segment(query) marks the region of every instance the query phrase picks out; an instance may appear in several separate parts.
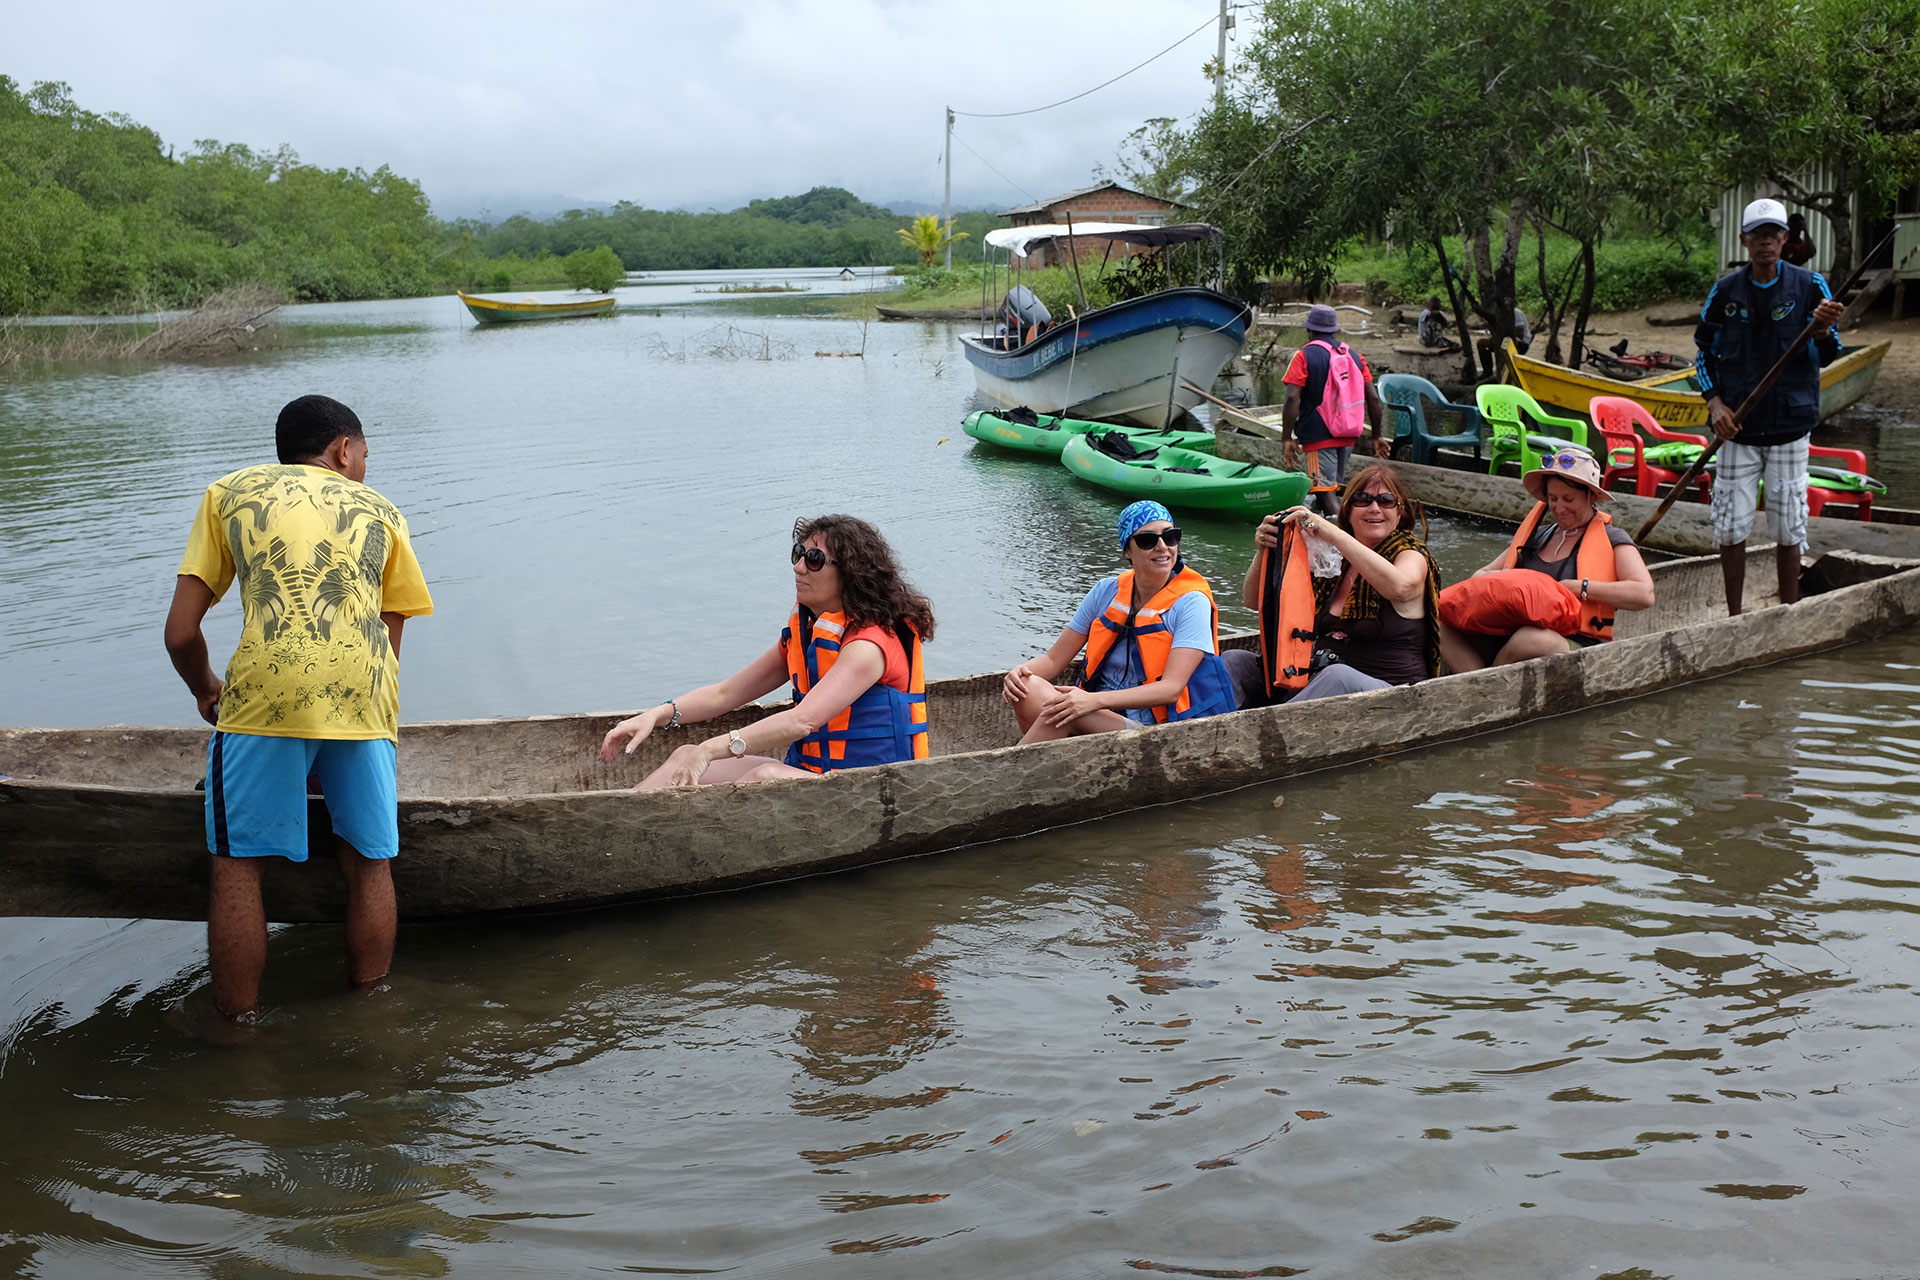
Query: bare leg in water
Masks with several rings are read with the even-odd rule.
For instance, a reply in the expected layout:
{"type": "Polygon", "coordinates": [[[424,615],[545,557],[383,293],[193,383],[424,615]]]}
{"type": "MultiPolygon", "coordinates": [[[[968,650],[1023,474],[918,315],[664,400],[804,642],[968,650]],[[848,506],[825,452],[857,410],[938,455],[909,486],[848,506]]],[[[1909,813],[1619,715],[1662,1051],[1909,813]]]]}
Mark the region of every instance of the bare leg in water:
{"type": "MultiPolygon", "coordinates": [[[[390,973],[397,929],[397,904],[388,859],[365,858],[344,839],[335,838],[336,852],[348,895],[346,926],[349,982],[355,989],[365,989],[390,973]]],[[[264,926],[261,951],[264,963],[264,926]]]]}
{"type": "Polygon", "coordinates": [[[267,956],[267,930],[261,891],[260,859],[211,856],[208,947],[213,999],[217,1010],[230,1021],[248,1023],[258,1014],[258,994],[267,956]]]}
{"type": "Polygon", "coordinates": [[[1746,555],[1745,541],[1739,543],[1722,545],[1718,550],[1729,614],[1738,616],[1742,611],[1746,555]]]}

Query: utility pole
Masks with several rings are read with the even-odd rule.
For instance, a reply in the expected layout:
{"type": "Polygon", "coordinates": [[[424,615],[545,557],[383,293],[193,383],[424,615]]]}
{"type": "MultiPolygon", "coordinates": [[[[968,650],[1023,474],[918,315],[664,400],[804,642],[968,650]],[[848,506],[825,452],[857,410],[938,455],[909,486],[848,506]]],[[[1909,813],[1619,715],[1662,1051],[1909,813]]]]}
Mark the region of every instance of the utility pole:
{"type": "MultiPolygon", "coordinates": [[[[945,112],[946,133],[945,156],[945,197],[943,227],[949,229],[952,220],[951,199],[951,168],[953,127],[955,118],[953,110],[949,106],[945,112]]],[[[951,271],[951,237],[945,247],[945,268],[951,271]]]]}
{"type": "Polygon", "coordinates": [[[1229,0],[1220,0],[1215,77],[1216,107],[1222,105],[1224,100],[1225,63],[1227,32],[1233,21],[1229,13],[1229,0]]]}

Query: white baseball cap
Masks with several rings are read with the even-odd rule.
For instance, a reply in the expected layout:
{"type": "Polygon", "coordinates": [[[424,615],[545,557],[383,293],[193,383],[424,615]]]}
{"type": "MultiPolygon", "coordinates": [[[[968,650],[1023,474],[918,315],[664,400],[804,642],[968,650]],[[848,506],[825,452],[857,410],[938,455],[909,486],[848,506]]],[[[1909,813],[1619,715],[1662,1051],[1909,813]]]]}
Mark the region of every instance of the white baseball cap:
{"type": "Polygon", "coordinates": [[[1788,214],[1782,202],[1771,198],[1761,198],[1753,201],[1747,205],[1743,213],[1741,227],[1742,234],[1749,233],[1761,226],[1772,224],[1784,228],[1788,226],[1788,214]]]}

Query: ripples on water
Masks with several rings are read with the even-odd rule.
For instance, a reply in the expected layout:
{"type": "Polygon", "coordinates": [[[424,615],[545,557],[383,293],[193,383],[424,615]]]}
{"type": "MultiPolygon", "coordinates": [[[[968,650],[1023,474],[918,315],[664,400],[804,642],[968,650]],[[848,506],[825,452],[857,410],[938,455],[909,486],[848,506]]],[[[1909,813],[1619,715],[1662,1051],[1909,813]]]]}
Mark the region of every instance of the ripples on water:
{"type": "MultiPolygon", "coordinates": [[[[1904,1275],[1916,1174],[1912,915],[1920,882],[1920,655],[1909,635],[1623,706],[1227,797],[869,871],[643,911],[405,930],[393,989],[369,1000],[340,997],[338,931],[303,927],[275,935],[259,1050],[210,1051],[166,1027],[162,1010],[205,980],[197,926],[13,920],[1,927],[0,1274],[735,1274],[1617,1276],[1904,1275]]],[[[370,347],[363,317],[256,366],[83,376],[0,388],[6,720],[181,722],[184,708],[155,636],[186,522],[205,479],[259,453],[263,423],[289,394],[324,389],[363,408],[376,481],[409,512],[442,609],[408,635],[408,715],[467,715],[617,704],[713,674],[766,641],[795,506],[874,512],[942,609],[937,675],[984,669],[1046,644],[1089,579],[1108,568],[1112,503],[1045,467],[973,453],[956,429],[971,388],[944,327],[874,328],[867,359],[706,366],[647,355],[647,334],[698,334],[712,318],[663,316],[483,335],[412,303],[370,347]]],[[[1251,540],[1235,527],[1190,520],[1189,555],[1230,592],[1251,540]]],[[[1456,574],[1490,555],[1485,531],[1446,524],[1436,538],[1456,574]]],[[[792,320],[798,349],[845,349],[849,325],[792,320]]]]}
{"type": "Polygon", "coordinates": [[[889,1275],[1619,1275],[1886,1274],[1906,1266],[1916,1154],[1910,920],[1920,851],[1920,678],[1904,638],[1339,773],[1223,798],[892,867],[642,912],[407,930],[393,991],[368,1001],[336,996],[337,935],[314,927],[276,937],[262,1052],[208,1052],[162,1027],[161,1006],[192,983],[197,936],[189,926],[123,925],[74,951],[76,1006],[45,999],[62,975],[29,971],[0,1084],[19,1199],[5,1218],[10,1258],[29,1274],[306,1272],[839,1274],[860,1253],[889,1275]],[[159,962],[107,989],[92,950],[150,952],[159,962]]]}

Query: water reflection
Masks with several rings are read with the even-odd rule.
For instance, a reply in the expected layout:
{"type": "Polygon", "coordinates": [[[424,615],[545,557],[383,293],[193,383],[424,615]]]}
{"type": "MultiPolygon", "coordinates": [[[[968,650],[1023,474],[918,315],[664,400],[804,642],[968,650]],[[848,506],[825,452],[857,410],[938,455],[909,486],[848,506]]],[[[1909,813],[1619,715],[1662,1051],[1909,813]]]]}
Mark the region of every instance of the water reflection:
{"type": "Polygon", "coordinates": [[[964,853],[652,911],[408,931],[394,988],[372,1002],[334,998],[330,930],[292,929],[277,940],[264,1051],[213,1052],[172,1036],[159,1014],[195,972],[73,1019],[48,1006],[13,1033],[0,1104],[23,1128],[6,1158],[27,1196],[3,1225],[23,1266],[46,1269],[488,1272],[520,1267],[825,1274],[851,1254],[892,1254],[925,1275],[1553,1272],[1576,1264],[1672,1275],[1814,1249],[1897,1269],[1908,1181],[1920,1170],[1903,1114],[1914,1100],[1902,979],[1920,803],[1920,694],[1898,641],[1466,744],[964,853]]]}
{"type": "MultiPolygon", "coordinates": [[[[1909,922],[1920,886],[1920,684],[1908,636],[1638,702],[1217,799],[843,876],[640,912],[407,930],[392,989],[371,1001],[336,997],[338,939],[316,927],[277,936],[260,1047],[212,1051],[169,1030],[162,1011],[203,982],[191,927],[12,922],[0,934],[11,980],[0,1042],[0,1167],[17,1194],[0,1209],[0,1268],[37,1274],[842,1273],[853,1253],[920,1275],[1753,1273],[1784,1257],[1843,1257],[1860,1273],[1903,1273],[1915,1153],[1909,922]]],[[[976,453],[951,437],[971,394],[938,327],[877,328],[866,359],[693,371],[642,356],[647,334],[694,332],[712,317],[636,316],[491,340],[400,307],[389,347],[326,331],[259,366],[80,377],[0,388],[0,523],[43,531],[0,565],[9,670],[3,719],[178,720],[152,630],[198,486],[259,443],[260,411],[288,378],[352,382],[379,411],[375,455],[433,567],[443,614],[409,641],[409,717],[602,705],[710,674],[771,638],[794,499],[879,512],[923,586],[938,587],[948,675],[1046,644],[1110,555],[1111,503],[1052,469],[976,453]],[[681,546],[695,518],[725,520],[729,538],[681,546]],[[695,646],[675,602],[699,598],[710,615],[695,646]],[[129,551],[113,529],[153,529],[129,551]]],[[[1244,566],[1246,530],[1197,525],[1195,564],[1230,585],[1244,566]]],[[[1489,555],[1465,526],[1438,530],[1469,568],[1489,555]]],[[[841,331],[786,319],[800,350],[841,331]]]]}

